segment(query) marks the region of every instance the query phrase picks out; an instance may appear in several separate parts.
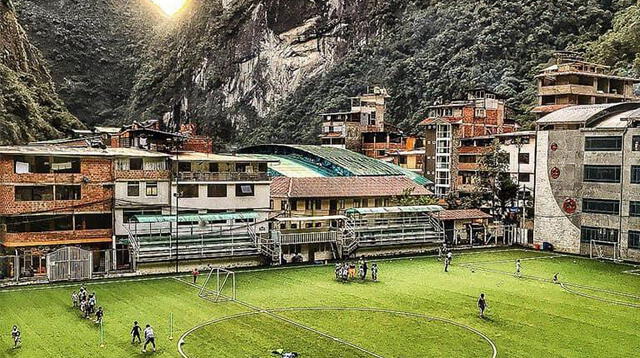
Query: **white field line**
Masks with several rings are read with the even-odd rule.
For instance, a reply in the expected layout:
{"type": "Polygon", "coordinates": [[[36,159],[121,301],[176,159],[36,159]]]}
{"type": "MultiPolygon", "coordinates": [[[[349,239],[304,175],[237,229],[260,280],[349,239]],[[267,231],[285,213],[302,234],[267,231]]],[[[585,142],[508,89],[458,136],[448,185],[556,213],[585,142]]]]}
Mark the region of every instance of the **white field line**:
{"type": "Polygon", "coordinates": [[[11,286],[3,288],[0,288],[0,293],[22,291],[31,291],[53,289],[73,287],[77,288],[82,285],[87,286],[96,286],[130,282],[154,281],[182,277],[188,277],[188,275],[182,274],[177,275],[130,278],[109,280],[109,279],[97,281],[75,281],[71,283],[61,284],[37,284],[26,286],[11,286]]]}
{"type": "MultiPolygon", "coordinates": [[[[574,294],[591,299],[597,300],[602,302],[631,307],[636,308],[640,308],[640,304],[636,304],[628,302],[616,300],[608,299],[592,295],[587,294],[579,291],[573,290],[569,288],[570,284],[568,285],[563,283],[559,283],[561,287],[568,292],[574,294]]],[[[612,291],[601,290],[601,291],[614,294],[619,295],[630,297],[635,297],[637,296],[628,295],[612,291]]]]}

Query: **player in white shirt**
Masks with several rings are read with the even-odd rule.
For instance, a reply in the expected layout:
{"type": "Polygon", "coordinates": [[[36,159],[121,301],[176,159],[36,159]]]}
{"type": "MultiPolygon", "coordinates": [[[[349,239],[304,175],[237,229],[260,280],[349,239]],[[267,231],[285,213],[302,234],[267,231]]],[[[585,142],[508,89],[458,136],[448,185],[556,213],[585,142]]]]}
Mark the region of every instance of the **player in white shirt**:
{"type": "Polygon", "coordinates": [[[156,351],[155,338],[153,329],[148,323],[144,331],[145,339],[145,344],[144,344],[142,352],[144,353],[146,352],[146,348],[149,343],[151,343],[154,352],[156,351]]]}

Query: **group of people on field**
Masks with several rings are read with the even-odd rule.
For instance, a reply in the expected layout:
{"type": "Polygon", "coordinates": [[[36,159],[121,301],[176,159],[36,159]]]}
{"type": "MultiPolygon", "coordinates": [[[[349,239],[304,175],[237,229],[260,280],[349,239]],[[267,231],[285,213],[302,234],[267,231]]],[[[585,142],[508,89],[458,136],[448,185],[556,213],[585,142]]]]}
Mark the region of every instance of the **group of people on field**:
{"type": "Polygon", "coordinates": [[[91,319],[91,316],[95,314],[95,324],[101,324],[104,316],[104,312],[102,307],[98,307],[96,310],[97,302],[97,297],[95,292],[91,293],[90,294],[84,286],[82,284],[78,292],[73,291],[71,295],[72,303],[73,307],[79,309],[83,317],[87,319],[91,319]]]}
{"type": "MultiPolygon", "coordinates": [[[[364,259],[362,256],[357,263],[351,262],[335,263],[335,279],[345,281],[352,280],[358,278],[361,280],[366,280],[369,269],[368,263],[364,259]]],[[[374,282],[378,280],[378,266],[375,262],[371,264],[371,278],[374,282]]]]}

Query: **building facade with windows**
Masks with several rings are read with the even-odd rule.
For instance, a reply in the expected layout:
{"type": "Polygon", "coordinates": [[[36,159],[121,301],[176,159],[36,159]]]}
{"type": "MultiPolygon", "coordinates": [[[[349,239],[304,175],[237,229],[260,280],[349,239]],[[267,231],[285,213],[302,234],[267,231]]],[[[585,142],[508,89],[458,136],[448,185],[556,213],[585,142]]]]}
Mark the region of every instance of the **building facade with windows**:
{"type": "Polygon", "coordinates": [[[549,242],[559,251],[586,255],[591,254],[593,240],[611,244],[609,250],[618,249],[617,256],[627,260],[640,261],[640,103],[620,103],[618,104],[578,105],[558,110],[537,121],[536,183],[534,240],[538,243],[549,242]]]}
{"type": "MultiPolygon", "coordinates": [[[[451,191],[459,190],[457,180],[461,158],[460,154],[467,154],[461,142],[464,138],[480,137],[512,132],[518,129],[512,118],[512,111],[506,104],[505,100],[495,93],[484,89],[475,89],[468,92],[465,100],[452,101],[446,104],[438,104],[428,107],[429,117],[418,124],[424,127],[425,145],[425,151],[423,163],[423,175],[434,182],[435,194],[441,197],[446,195],[451,191]]],[[[472,154],[478,154],[477,150],[473,149],[472,154]]]]}

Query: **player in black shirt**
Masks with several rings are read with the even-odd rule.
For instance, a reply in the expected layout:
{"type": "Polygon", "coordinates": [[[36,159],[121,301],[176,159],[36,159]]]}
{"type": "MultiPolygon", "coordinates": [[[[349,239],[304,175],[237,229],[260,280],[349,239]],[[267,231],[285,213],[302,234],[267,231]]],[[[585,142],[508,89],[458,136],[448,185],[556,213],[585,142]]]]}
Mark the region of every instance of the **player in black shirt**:
{"type": "Polygon", "coordinates": [[[477,302],[477,304],[479,311],[480,317],[484,318],[484,312],[487,306],[484,294],[482,292],[477,302]]]}
{"type": "Polygon", "coordinates": [[[141,337],[140,335],[141,327],[139,326],[137,321],[134,321],[134,325],[131,331],[132,338],[132,342],[130,343],[134,344],[135,342],[135,340],[137,337],[138,343],[141,343],[141,337]]]}

